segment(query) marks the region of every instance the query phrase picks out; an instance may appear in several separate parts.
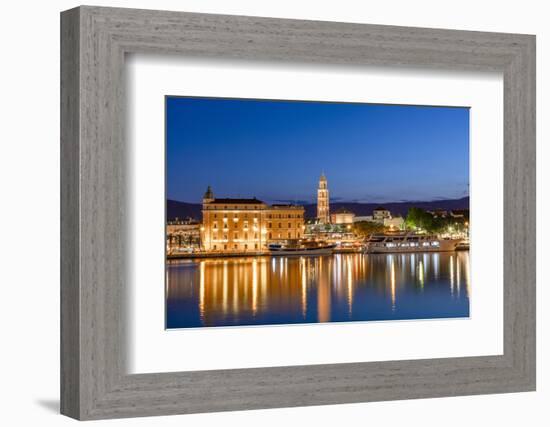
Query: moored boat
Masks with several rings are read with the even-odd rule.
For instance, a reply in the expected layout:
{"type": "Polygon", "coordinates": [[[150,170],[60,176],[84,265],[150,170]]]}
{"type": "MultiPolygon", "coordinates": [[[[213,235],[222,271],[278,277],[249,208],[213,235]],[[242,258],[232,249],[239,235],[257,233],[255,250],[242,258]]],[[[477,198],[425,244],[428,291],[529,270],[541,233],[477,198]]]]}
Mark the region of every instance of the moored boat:
{"type": "Polygon", "coordinates": [[[331,254],[336,245],[321,241],[312,241],[290,240],[269,244],[268,247],[271,255],[316,255],[331,254]]]}
{"type": "Polygon", "coordinates": [[[463,241],[462,239],[442,239],[435,235],[423,234],[418,234],[410,232],[411,233],[385,234],[372,234],[365,243],[365,253],[399,253],[422,252],[434,252],[455,251],[463,241]]]}
{"type": "Polygon", "coordinates": [[[466,239],[458,243],[455,249],[457,251],[468,251],[469,249],[470,244],[469,243],[469,239],[466,239]]]}

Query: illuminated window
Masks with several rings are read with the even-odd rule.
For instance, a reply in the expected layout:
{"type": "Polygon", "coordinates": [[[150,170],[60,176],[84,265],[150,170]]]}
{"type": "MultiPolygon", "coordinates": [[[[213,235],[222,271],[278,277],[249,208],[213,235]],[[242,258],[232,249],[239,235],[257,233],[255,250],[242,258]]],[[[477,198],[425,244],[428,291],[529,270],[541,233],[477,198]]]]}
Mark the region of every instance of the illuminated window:
{"type": "Polygon", "coordinates": [[[282,223],[279,222],[278,225],[279,228],[282,228],[282,223]]]}
{"type": "Polygon", "coordinates": [[[272,226],[272,222],[268,222],[268,228],[271,228],[272,226]]]}
{"type": "Polygon", "coordinates": [[[234,234],[234,239],[238,239],[238,234],[236,231],[234,234]]]}
{"type": "Polygon", "coordinates": [[[288,224],[288,228],[291,228],[292,226],[290,222],[288,224]]]}
{"type": "Polygon", "coordinates": [[[291,234],[289,231],[288,233],[288,237],[290,240],[291,236],[291,234]]]}
{"type": "Polygon", "coordinates": [[[271,239],[272,239],[272,235],[271,231],[268,235],[268,238],[271,239]]]}

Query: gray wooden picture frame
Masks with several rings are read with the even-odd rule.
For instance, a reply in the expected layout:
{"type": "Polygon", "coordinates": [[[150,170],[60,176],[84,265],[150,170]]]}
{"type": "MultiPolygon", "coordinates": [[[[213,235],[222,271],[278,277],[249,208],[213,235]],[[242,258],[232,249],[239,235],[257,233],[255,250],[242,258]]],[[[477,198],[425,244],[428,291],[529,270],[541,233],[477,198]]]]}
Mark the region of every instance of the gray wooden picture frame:
{"type": "Polygon", "coordinates": [[[262,18],[81,6],[61,13],[61,413],[81,420],[313,405],[526,391],[535,389],[535,36],[525,35],[262,18]],[[235,58],[327,64],[407,66],[455,70],[490,70],[504,73],[504,318],[503,355],[436,359],[128,375],[126,369],[125,287],[129,269],[126,258],[126,172],[124,60],[127,53],[175,54],[196,57],[235,58]]]}

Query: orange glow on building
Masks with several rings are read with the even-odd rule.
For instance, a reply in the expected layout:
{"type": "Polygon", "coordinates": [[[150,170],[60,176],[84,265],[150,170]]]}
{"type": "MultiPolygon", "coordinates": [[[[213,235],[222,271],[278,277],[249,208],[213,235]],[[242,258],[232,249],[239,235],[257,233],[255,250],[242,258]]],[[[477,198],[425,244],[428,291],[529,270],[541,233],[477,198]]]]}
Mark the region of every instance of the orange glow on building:
{"type": "Polygon", "coordinates": [[[265,250],[270,242],[303,238],[304,220],[304,206],[286,205],[269,205],[255,198],[248,199],[214,198],[212,190],[209,186],[203,199],[201,238],[201,245],[204,250],[216,252],[255,252],[265,250]]]}

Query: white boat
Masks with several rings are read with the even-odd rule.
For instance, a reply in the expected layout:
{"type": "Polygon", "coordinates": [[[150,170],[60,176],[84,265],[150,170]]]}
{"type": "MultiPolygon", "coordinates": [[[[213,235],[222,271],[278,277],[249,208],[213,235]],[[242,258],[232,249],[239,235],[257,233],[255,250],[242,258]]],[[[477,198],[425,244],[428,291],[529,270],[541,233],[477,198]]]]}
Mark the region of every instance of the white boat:
{"type": "Polygon", "coordinates": [[[269,243],[268,248],[271,254],[276,256],[289,255],[317,255],[332,254],[333,250],[336,246],[336,244],[330,244],[326,242],[310,241],[296,241],[289,240],[270,244],[269,243]]]}
{"type": "Polygon", "coordinates": [[[456,247],[456,250],[459,251],[465,251],[469,250],[469,239],[464,239],[464,240],[458,243],[456,247]]]}
{"type": "Polygon", "coordinates": [[[439,238],[435,235],[421,234],[412,233],[387,234],[372,234],[365,243],[365,253],[399,253],[422,252],[432,252],[455,251],[457,247],[463,240],[461,239],[443,239],[439,238]]]}

